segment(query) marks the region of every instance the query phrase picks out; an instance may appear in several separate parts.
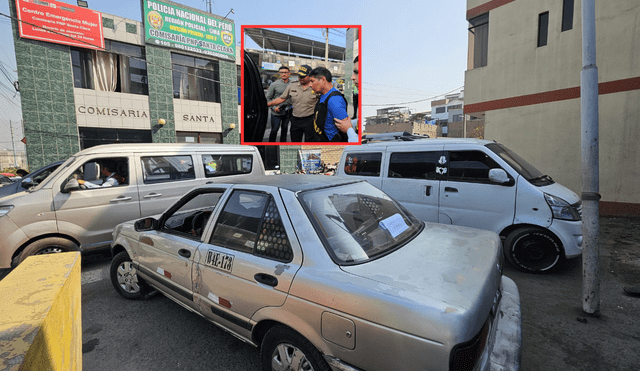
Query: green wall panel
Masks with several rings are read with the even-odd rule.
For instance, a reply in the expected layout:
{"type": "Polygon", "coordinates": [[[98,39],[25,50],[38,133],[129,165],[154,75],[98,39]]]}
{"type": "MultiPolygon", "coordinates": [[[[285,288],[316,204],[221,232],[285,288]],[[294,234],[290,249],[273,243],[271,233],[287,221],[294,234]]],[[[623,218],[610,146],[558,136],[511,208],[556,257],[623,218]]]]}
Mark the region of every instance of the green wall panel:
{"type": "MultiPolygon", "coordinates": [[[[54,161],[66,159],[78,151],[79,143],[73,96],[73,80],[71,68],[69,47],[60,45],[19,38],[15,20],[12,25],[20,89],[23,124],[25,135],[27,141],[26,148],[28,167],[33,170],[54,161]],[[68,127],[73,127],[72,132],[68,127]]],[[[14,1],[9,1],[10,10],[12,15],[16,14],[14,1]]]]}

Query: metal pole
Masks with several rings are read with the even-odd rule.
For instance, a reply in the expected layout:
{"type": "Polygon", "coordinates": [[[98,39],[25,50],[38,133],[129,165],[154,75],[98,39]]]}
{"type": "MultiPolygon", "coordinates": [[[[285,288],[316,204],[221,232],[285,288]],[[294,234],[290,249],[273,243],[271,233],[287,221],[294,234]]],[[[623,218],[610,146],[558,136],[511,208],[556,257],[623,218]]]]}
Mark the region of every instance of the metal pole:
{"type": "Polygon", "coordinates": [[[582,191],[583,213],[582,227],[583,239],[583,280],[582,284],[583,302],[583,312],[595,316],[600,316],[599,248],[598,244],[599,222],[599,131],[598,92],[598,71],[596,62],[595,0],[582,0],[582,52],[583,66],[581,72],[581,141],[582,163],[582,191]]]}
{"type": "Polygon", "coordinates": [[[17,167],[18,167],[16,159],[15,144],[13,134],[12,122],[13,121],[9,120],[10,124],[11,140],[13,150],[14,166],[17,167]]]}
{"type": "Polygon", "coordinates": [[[328,68],[329,68],[328,60],[329,44],[329,30],[330,29],[326,28],[325,40],[325,67],[328,68]]]}

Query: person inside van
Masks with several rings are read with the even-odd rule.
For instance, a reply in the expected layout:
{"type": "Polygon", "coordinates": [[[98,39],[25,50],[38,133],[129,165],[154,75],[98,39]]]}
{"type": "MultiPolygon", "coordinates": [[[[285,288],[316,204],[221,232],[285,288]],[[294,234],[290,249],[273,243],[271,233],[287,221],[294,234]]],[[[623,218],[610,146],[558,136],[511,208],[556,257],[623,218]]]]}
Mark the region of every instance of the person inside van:
{"type": "Polygon", "coordinates": [[[120,183],[118,179],[123,180],[116,172],[116,162],[109,160],[105,160],[100,163],[100,173],[105,177],[100,185],[92,182],[82,180],[78,180],[78,183],[85,186],[87,188],[96,188],[105,187],[118,186],[120,183]]]}

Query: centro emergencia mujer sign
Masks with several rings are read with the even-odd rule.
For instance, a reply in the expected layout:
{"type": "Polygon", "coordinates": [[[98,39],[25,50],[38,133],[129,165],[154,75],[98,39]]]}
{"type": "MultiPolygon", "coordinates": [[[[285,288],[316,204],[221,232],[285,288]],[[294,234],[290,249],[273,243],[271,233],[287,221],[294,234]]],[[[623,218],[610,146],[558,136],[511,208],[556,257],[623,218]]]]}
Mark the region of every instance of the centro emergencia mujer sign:
{"type": "Polygon", "coordinates": [[[153,44],[204,54],[219,58],[235,60],[234,22],[226,22],[202,12],[168,1],[158,1],[142,0],[144,16],[145,30],[145,43],[153,44]]]}

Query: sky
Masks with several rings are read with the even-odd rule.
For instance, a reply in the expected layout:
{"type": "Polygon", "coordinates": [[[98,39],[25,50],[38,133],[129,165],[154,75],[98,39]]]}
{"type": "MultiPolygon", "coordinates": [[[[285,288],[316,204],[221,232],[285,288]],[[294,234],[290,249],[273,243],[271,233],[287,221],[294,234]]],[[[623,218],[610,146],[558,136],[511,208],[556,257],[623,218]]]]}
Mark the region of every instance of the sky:
{"type": "MultiPolygon", "coordinates": [[[[223,17],[233,9],[227,18],[234,21],[236,26],[236,39],[239,47],[241,25],[362,25],[360,58],[362,62],[360,97],[362,104],[362,117],[376,115],[376,109],[392,106],[408,107],[412,112],[430,111],[430,102],[446,93],[459,91],[463,86],[467,60],[468,24],[465,18],[466,0],[428,0],[414,1],[398,0],[362,1],[336,0],[300,2],[245,0],[212,0],[212,12],[223,17]],[[405,102],[422,101],[417,103],[405,104],[405,102]]],[[[15,150],[24,150],[24,146],[19,141],[23,136],[21,125],[15,123],[21,121],[19,94],[12,93],[10,80],[17,79],[15,55],[10,20],[0,15],[0,114],[0,150],[11,149],[9,120],[13,121],[15,150]]],[[[141,8],[139,0],[88,0],[89,8],[115,15],[141,21],[141,8]]],[[[291,34],[316,40],[325,40],[318,29],[299,30],[291,29],[291,34]]],[[[174,0],[174,1],[203,11],[207,10],[207,0],[174,0]]],[[[0,13],[9,15],[9,0],[0,0],[0,13]]],[[[345,47],[346,39],[333,35],[330,39],[330,43],[345,47]]],[[[74,5],[77,1],[61,0],[74,5]]]]}

